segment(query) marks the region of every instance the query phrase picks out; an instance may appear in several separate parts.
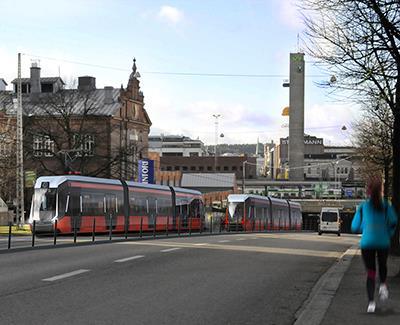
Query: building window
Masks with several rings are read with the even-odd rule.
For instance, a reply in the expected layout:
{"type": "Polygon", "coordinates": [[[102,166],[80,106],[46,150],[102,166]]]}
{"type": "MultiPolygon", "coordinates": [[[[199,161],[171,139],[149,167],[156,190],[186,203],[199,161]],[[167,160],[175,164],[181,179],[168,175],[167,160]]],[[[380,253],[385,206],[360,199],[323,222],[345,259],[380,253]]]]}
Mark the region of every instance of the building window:
{"type": "Polygon", "coordinates": [[[311,174],[311,169],[310,164],[307,165],[309,166],[307,172],[309,174],[311,174]]]}
{"type": "Polygon", "coordinates": [[[199,166],[199,171],[204,171],[204,166],[199,166]]]}
{"type": "Polygon", "coordinates": [[[2,158],[10,156],[13,152],[14,149],[13,146],[14,141],[9,137],[4,134],[0,134],[0,157],[2,158]]]}
{"type": "Polygon", "coordinates": [[[191,166],[190,169],[191,171],[195,171],[196,169],[196,167],[195,166],[191,166]]]}
{"type": "Polygon", "coordinates": [[[41,83],[41,92],[44,93],[52,93],[54,92],[54,88],[52,83],[41,83]]]}
{"type": "Polygon", "coordinates": [[[1,143],[0,141],[0,155],[2,158],[5,157],[10,156],[12,151],[11,150],[11,145],[8,143],[1,143]]]}
{"type": "Polygon", "coordinates": [[[167,166],[166,169],[168,171],[172,171],[172,167],[171,166],[167,166]]]}
{"type": "Polygon", "coordinates": [[[232,171],[236,171],[237,170],[237,166],[232,166],[232,171]]]}
{"type": "Polygon", "coordinates": [[[199,153],[197,152],[191,152],[189,153],[190,157],[198,157],[199,155],[199,153]]]}
{"type": "Polygon", "coordinates": [[[229,167],[228,166],[224,166],[223,170],[225,171],[229,171],[229,167]]]}
{"type": "Polygon", "coordinates": [[[74,137],[74,148],[78,150],[77,152],[77,156],[79,157],[84,156],[93,156],[94,154],[94,143],[95,143],[94,139],[94,135],[84,134],[75,134],[74,137]]]}
{"type": "Polygon", "coordinates": [[[175,169],[174,167],[175,171],[179,171],[180,170],[180,166],[175,166],[175,169]]]}
{"type": "Polygon", "coordinates": [[[187,166],[183,166],[182,169],[183,171],[187,171],[188,169],[188,167],[187,166]]]}
{"type": "Polygon", "coordinates": [[[49,136],[37,135],[36,134],[33,138],[33,153],[35,157],[39,157],[43,156],[46,157],[50,157],[54,156],[54,140],[51,140],[49,136]]]}
{"type": "Polygon", "coordinates": [[[212,171],[212,167],[211,166],[207,166],[207,171],[212,171]]]}

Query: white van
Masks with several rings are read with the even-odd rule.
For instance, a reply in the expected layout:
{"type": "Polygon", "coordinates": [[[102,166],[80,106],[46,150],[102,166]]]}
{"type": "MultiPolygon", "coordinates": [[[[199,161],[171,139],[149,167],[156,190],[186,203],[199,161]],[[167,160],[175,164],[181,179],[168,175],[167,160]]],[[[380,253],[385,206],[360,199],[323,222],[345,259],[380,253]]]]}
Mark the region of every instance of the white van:
{"type": "Polygon", "coordinates": [[[318,236],[325,232],[326,233],[336,233],[339,237],[340,235],[341,221],[340,217],[339,210],[338,208],[331,208],[325,207],[321,209],[319,220],[318,236]]]}

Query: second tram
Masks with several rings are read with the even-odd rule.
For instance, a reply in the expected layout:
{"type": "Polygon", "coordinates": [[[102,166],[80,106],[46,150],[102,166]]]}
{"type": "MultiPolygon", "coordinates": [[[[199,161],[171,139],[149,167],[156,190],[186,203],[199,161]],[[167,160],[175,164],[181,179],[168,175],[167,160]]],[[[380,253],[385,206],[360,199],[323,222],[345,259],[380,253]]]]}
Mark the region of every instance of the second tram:
{"type": "Polygon", "coordinates": [[[229,230],[259,231],[264,230],[302,230],[302,220],[301,207],[299,203],[285,200],[250,194],[232,194],[228,196],[228,206],[224,223],[229,230]]]}

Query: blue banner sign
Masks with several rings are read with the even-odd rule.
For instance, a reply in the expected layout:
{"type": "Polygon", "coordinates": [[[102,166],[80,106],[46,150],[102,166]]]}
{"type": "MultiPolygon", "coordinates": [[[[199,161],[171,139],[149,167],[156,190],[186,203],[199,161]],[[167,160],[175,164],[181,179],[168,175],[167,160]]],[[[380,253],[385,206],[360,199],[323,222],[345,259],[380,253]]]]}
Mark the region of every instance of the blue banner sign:
{"type": "Polygon", "coordinates": [[[353,190],[351,189],[345,189],[345,195],[348,199],[349,198],[353,197],[353,190]]]}
{"type": "Polygon", "coordinates": [[[139,182],[149,184],[155,184],[154,177],[154,160],[145,159],[143,160],[139,160],[139,182]]]}

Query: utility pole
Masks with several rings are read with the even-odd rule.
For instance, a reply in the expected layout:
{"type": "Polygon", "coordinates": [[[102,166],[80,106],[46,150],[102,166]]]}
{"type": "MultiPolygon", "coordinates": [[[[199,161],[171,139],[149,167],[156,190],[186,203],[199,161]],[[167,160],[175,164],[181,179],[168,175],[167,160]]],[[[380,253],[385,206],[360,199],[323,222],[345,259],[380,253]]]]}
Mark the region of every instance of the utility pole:
{"type": "Polygon", "coordinates": [[[214,161],[214,171],[216,174],[217,170],[217,155],[218,137],[218,118],[222,116],[219,114],[213,114],[213,116],[215,119],[215,141],[214,156],[215,154],[214,161]]]}
{"type": "Polygon", "coordinates": [[[18,225],[25,224],[24,196],[24,178],[23,155],[23,125],[22,102],[22,93],[21,70],[21,53],[18,53],[18,77],[17,100],[17,122],[16,143],[17,147],[16,158],[17,165],[16,176],[16,197],[17,199],[16,214],[18,225]]]}
{"type": "Polygon", "coordinates": [[[245,161],[243,161],[243,166],[242,181],[242,194],[245,194],[245,184],[246,170],[246,166],[247,160],[245,161]]]}

